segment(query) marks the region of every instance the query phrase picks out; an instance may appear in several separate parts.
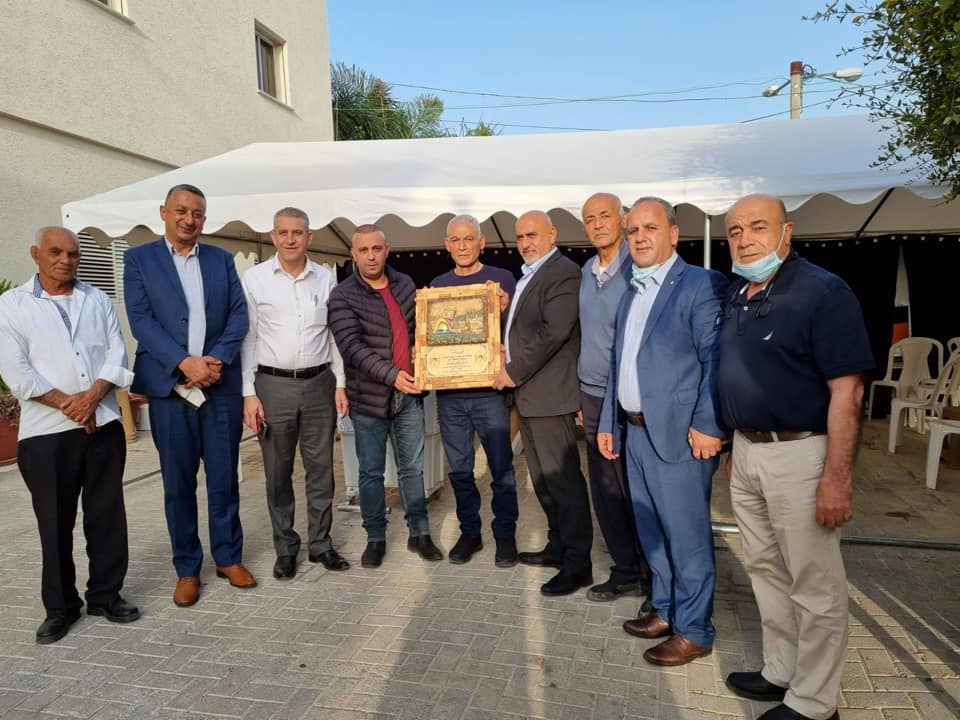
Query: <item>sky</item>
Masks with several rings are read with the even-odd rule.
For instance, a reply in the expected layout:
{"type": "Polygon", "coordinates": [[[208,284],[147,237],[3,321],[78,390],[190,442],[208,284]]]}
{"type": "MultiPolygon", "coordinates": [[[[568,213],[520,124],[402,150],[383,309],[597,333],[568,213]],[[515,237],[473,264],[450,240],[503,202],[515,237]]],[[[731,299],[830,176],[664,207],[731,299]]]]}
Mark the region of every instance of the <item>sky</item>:
{"type": "MultiPolygon", "coordinates": [[[[864,64],[860,53],[840,57],[841,49],[858,46],[863,32],[848,23],[803,21],[822,7],[824,0],[659,1],[483,0],[472,2],[327,0],[330,59],[358,66],[392,84],[396,98],[409,99],[421,93],[435,93],[445,102],[445,125],[453,131],[481,120],[497,126],[502,134],[658,127],[788,119],[789,115],[789,86],[776,97],[762,97],[763,88],[788,80],[790,61],[801,60],[819,74],[864,64]]],[[[823,77],[805,80],[803,117],[846,115],[865,112],[838,102],[827,103],[841,83],[823,77]]],[[[878,69],[868,65],[860,85],[882,82],[878,69]]]]}

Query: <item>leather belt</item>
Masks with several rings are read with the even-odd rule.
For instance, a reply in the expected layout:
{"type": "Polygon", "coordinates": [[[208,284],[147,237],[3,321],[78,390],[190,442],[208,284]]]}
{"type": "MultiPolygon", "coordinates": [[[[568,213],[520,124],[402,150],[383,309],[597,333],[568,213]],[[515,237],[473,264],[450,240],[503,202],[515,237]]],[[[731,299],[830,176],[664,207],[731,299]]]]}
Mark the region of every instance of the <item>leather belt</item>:
{"type": "Polygon", "coordinates": [[[638,426],[646,426],[645,414],[641,413],[636,415],[628,414],[627,413],[626,418],[627,422],[633,425],[638,426]]]}
{"type": "Polygon", "coordinates": [[[301,369],[284,369],[271,367],[258,364],[257,373],[279,377],[298,379],[309,379],[315,377],[326,370],[329,366],[329,362],[320,365],[301,369]]]}
{"type": "Polygon", "coordinates": [[[752,443],[765,443],[774,442],[795,441],[826,434],[824,431],[766,431],[739,429],[738,431],[752,443]]]}

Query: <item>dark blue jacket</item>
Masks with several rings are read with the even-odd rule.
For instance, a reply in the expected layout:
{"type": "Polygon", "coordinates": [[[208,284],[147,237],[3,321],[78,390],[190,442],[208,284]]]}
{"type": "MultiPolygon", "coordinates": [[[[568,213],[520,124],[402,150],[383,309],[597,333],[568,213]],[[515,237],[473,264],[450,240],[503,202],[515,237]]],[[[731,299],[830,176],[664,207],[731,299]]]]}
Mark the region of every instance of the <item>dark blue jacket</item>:
{"type": "MultiPolygon", "coordinates": [[[[183,378],[178,366],[187,356],[189,307],[166,240],[161,240],[132,248],[124,254],[124,284],[125,304],[132,333],[138,343],[134,366],[135,378],[130,390],[153,397],[167,397],[175,384],[183,378]]],[[[240,349],[249,327],[247,305],[236,270],[233,255],[219,247],[203,244],[198,251],[206,309],[206,331],[203,353],[221,360],[224,364],[221,382],[204,390],[210,395],[240,395],[242,391],[240,349]]]]}

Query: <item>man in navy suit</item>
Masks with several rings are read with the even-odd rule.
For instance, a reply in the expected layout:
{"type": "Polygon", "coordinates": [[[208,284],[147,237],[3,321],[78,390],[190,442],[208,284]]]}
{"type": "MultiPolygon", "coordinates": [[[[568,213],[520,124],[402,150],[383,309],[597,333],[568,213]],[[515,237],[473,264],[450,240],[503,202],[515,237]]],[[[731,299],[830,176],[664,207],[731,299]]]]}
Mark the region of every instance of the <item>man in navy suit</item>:
{"type": "Polygon", "coordinates": [[[217,574],[239,588],[255,587],[257,581],[242,564],[243,535],[239,516],[238,463],[243,414],[240,349],[248,328],[247,306],[232,255],[219,247],[197,243],[205,222],[205,197],[197,187],[177,184],[168,193],[160,214],[166,228],[163,239],[128,250],[125,256],[125,302],[132,333],[138,342],[132,391],[148,395],[151,428],[161,464],[166,517],[178,579],[173,600],[179,606],[190,606],[198,600],[203,550],[199,539],[196,491],[199,462],[204,462],[208,503],[208,521],[211,547],[217,574]]]}
{"type": "Polygon", "coordinates": [[[647,197],[636,201],[627,217],[627,237],[633,264],[631,284],[618,307],[615,346],[597,435],[600,452],[609,459],[619,458],[624,431],[628,479],[638,534],[652,573],[652,601],[657,613],[623,623],[627,633],[644,638],[667,638],[643,654],[652,665],[679,666],[712,652],[715,630],[711,620],[716,571],[710,517],[711,480],[726,431],[720,425],[717,380],[717,341],[723,294],[728,283],[720,273],[689,265],[674,252],[680,234],[673,207],[663,199],[647,197]]]}

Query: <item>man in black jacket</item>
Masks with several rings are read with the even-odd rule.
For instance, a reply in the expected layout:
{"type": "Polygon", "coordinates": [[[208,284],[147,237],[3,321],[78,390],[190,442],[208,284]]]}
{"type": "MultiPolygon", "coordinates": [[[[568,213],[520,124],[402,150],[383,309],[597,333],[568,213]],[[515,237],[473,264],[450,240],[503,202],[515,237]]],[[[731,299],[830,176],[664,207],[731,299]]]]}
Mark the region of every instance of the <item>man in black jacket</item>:
{"type": "Polygon", "coordinates": [[[361,225],[353,235],[351,251],[356,271],[330,293],[328,322],[343,360],[359,467],[359,495],[363,527],[367,530],[368,542],[361,559],[362,567],[379,567],[385,554],[387,525],[384,486],[384,476],[387,438],[391,437],[397,467],[400,497],[409,531],[408,549],[431,561],[441,560],[444,556],[431,540],[424,489],[423,462],[425,426],[422,397],[413,377],[412,350],[414,339],[415,287],[411,278],[386,266],[389,248],[382,230],[375,225],[361,225]]]}
{"type": "Polygon", "coordinates": [[[559,573],[540,588],[544,595],[567,595],[593,582],[591,557],[592,525],[586,482],[580,469],[575,420],[580,401],[577,361],[580,347],[579,312],[580,268],[556,248],[557,231],[546,212],[530,211],[520,216],[515,225],[518,250],[524,258],[523,277],[517,282],[515,294],[506,323],[505,364],[494,384],[495,389],[515,388],[514,399],[519,416],[524,452],[534,488],[548,521],[547,545],[540,551],[518,553],[520,563],[559,568],[559,573]]]}

